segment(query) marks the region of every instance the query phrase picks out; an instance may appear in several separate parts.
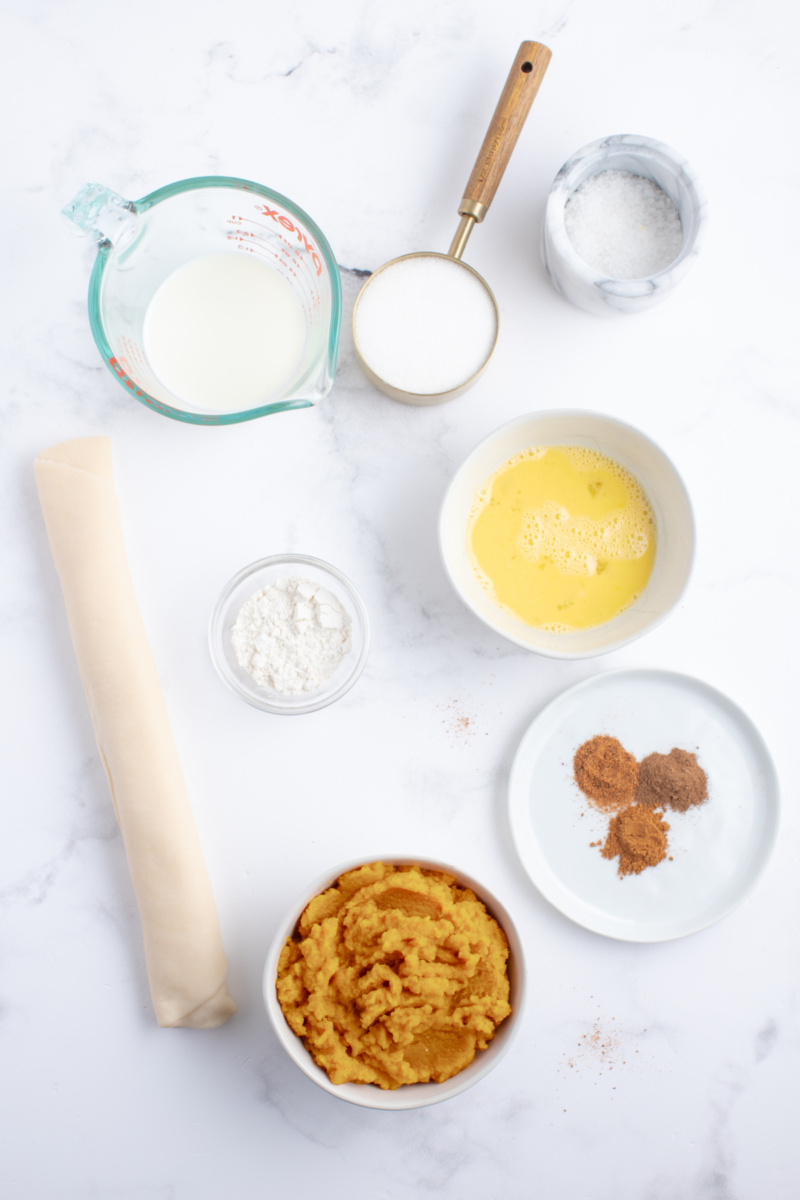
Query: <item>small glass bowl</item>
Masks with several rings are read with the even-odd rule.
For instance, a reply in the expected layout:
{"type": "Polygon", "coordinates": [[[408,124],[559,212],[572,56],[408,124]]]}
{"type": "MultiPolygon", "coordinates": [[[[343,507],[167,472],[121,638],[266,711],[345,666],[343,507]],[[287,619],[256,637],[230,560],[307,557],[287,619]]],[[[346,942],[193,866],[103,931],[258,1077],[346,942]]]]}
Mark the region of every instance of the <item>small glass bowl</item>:
{"type": "Polygon", "coordinates": [[[554,180],[547,202],[542,232],[541,257],[553,286],[569,301],[585,311],[606,316],[641,312],[661,302],[684,277],[698,254],[701,234],[707,216],[707,204],[694,171],[684,158],[668,146],[654,139],[635,135],[614,135],[591,143],[579,150],[564,164],[554,180]],[[674,261],[656,274],[639,279],[618,279],[604,275],[585,261],[574,248],[566,229],[565,210],[572,193],[589,178],[609,169],[625,171],[652,181],[665,192],[677,207],[683,230],[682,247],[674,261]]]}
{"type": "Polygon", "coordinates": [[[222,680],[235,692],[252,705],[264,711],[284,715],[295,715],[316,711],[338,700],[352,687],[362,672],[368,655],[370,638],[368,616],[363,602],[349,579],[334,567],[314,557],[288,554],[268,557],[250,564],[233,577],[223,590],[212,615],[209,627],[209,645],[212,660],[222,680]],[[283,693],[261,686],[239,665],[231,642],[231,633],[241,608],[253,595],[283,578],[304,578],[327,588],[336,596],[351,619],[351,648],[323,686],[315,691],[296,693],[283,693]]]}

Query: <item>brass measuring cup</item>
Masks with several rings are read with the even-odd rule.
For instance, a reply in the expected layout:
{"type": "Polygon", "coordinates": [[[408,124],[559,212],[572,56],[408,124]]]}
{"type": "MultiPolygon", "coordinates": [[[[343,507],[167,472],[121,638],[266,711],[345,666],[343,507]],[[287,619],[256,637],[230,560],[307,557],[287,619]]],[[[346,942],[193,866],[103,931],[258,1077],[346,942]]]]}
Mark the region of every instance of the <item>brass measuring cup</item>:
{"type": "MultiPolygon", "coordinates": [[[[494,296],[483,278],[461,259],[472,229],[485,218],[551,58],[551,50],[535,41],[525,41],[520,45],[477,158],[459,207],[460,222],[447,254],[432,252],[416,252],[389,261],[373,273],[361,288],[353,309],[353,337],[357,358],[366,377],[382,392],[395,400],[418,406],[439,404],[462,394],[476,382],[493,354],[499,330],[499,314],[494,296]],[[484,288],[495,314],[494,337],[490,349],[478,369],[456,386],[443,391],[427,392],[406,391],[380,376],[370,365],[360,347],[357,333],[359,305],[374,281],[399,264],[419,259],[442,259],[471,274],[484,288]]],[[[414,345],[403,348],[413,355],[414,345]]]]}

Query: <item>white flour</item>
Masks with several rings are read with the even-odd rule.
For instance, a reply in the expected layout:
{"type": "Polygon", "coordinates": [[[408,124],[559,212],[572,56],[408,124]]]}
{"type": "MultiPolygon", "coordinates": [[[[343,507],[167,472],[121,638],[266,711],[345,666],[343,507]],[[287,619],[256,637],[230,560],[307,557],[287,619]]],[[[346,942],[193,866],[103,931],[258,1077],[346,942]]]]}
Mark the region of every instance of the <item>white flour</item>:
{"type": "Polygon", "coordinates": [[[315,691],[324,685],[351,647],[351,619],[335,595],[325,588],[302,578],[284,578],[256,593],[241,607],[232,631],[231,641],[238,662],[259,685],[286,694],[315,691]]]}

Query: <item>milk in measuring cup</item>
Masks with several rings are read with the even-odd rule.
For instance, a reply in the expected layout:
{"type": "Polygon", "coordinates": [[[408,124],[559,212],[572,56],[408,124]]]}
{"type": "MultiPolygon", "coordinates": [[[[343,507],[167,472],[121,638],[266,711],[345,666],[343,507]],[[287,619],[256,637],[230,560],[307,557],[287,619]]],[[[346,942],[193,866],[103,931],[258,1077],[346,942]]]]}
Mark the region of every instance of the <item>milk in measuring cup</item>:
{"type": "Polygon", "coordinates": [[[237,412],[267,403],[284,385],[296,369],[303,351],[306,327],[302,305],[289,284],[262,259],[242,253],[222,252],[196,258],[182,265],[160,285],[147,308],[143,328],[144,351],[153,370],[163,384],[189,408],[223,412],[237,412]]]}

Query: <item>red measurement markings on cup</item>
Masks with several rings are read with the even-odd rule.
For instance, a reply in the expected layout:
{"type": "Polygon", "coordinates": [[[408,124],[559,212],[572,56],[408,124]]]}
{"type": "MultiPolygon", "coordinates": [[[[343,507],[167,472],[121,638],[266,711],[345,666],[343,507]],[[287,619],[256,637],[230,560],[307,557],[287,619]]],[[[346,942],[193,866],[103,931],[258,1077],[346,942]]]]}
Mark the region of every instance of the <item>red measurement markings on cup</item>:
{"type": "Polygon", "coordinates": [[[113,355],[108,361],[112,369],[121,382],[130,389],[138,398],[146,395],[138,386],[126,371],[127,363],[123,364],[113,355]]]}
{"type": "MultiPolygon", "coordinates": [[[[298,240],[309,254],[316,271],[317,276],[321,276],[323,272],[323,265],[321,259],[314,246],[308,239],[304,231],[282,213],[263,204],[263,206],[255,206],[255,211],[260,213],[269,218],[288,232],[295,234],[298,240]]],[[[242,216],[235,215],[231,219],[233,223],[243,224],[246,220],[260,228],[270,228],[257,222],[250,221],[242,216]]],[[[258,235],[249,234],[254,237],[258,235]]]]}
{"type": "MultiPolygon", "coordinates": [[[[111,368],[120,381],[131,390],[134,395],[150,407],[166,415],[172,415],[173,410],[139,387],[125,370],[127,364],[123,358],[122,363],[113,355],[108,361],[111,368]]],[[[198,417],[194,418],[204,423],[214,422],[215,418],[198,417]]]]}

